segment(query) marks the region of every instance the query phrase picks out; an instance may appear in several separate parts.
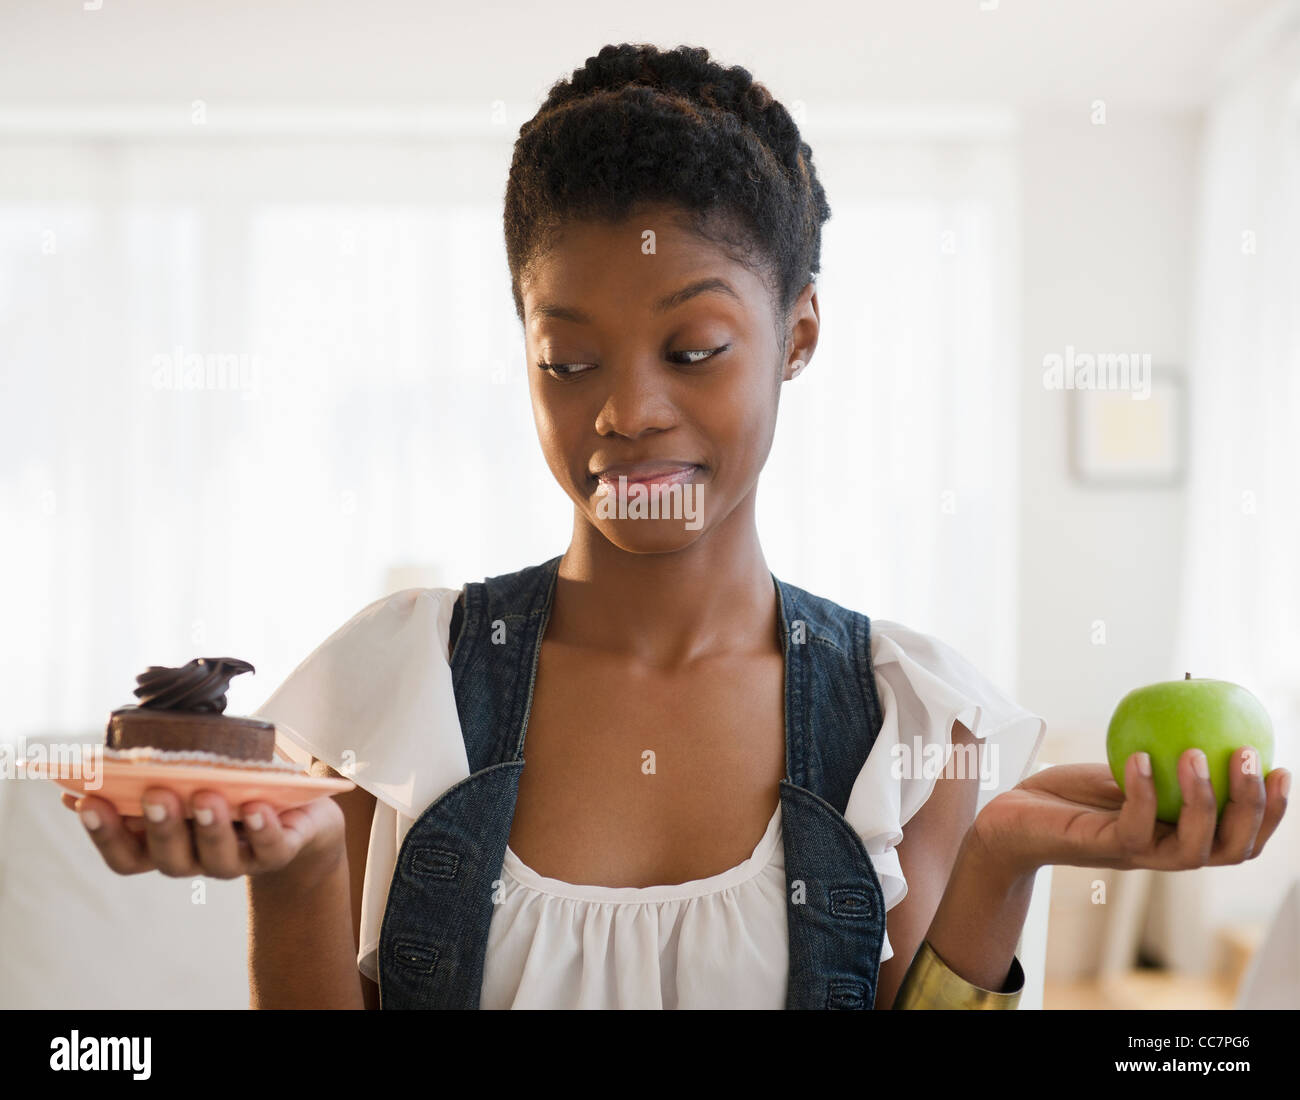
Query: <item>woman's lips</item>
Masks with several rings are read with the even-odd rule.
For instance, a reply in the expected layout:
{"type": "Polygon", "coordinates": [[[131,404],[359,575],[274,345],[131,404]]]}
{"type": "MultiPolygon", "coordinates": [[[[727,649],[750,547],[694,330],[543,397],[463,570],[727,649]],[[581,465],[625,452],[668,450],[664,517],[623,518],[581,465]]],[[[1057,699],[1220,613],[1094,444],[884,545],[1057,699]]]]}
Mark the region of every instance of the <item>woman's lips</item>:
{"type": "Polygon", "coordinates": [[[636,484],[661,487],[677,484],[684,484],[692,481],[701,468],[696,465],[674,465],[670,466],[658,466],[641,470],[635,469],[619,473],[605,473],[597,476],[598,485],[610,491],[617,491],[621,477],[625,479],[629,487],[636,484]]]}

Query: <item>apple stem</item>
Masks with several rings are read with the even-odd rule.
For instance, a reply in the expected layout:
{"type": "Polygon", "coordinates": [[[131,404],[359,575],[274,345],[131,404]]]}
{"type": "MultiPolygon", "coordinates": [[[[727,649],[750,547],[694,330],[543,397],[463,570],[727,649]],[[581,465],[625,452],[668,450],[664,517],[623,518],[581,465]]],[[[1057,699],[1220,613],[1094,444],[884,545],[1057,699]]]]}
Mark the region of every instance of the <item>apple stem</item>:
{"type": "Polygon", "coordinates": [[[1191,678],[1190,672],[1186,672],[1185,675],[1185,680],[1190,680],[1191,678]]]}

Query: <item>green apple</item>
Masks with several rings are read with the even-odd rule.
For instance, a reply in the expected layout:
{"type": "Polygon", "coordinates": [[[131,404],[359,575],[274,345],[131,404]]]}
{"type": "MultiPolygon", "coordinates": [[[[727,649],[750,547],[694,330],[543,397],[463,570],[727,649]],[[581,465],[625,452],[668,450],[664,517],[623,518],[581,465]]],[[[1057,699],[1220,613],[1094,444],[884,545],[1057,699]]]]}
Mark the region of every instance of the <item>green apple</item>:
{"type": "Polygon", "coordinates": [[[1125,783],[1124,769],[1130,754],[1143,751],[1150,755],[1157,798],[1157,820],[1176,824],[1183,802],[1177,771],[1179,757],[1189,748],[1199,748],[1205,753],[1220,816],[1229,796],[1229,766],[1232,753],[1246,745],[1258,750],[1260,774],[1265,775],[1271,770],[1274,742],[1272,723],[1264,707],[1250,692],[1234,683],[1210,679],[1193,679],[1189,672],[1184,679],[1153,684],[1130,691],[1118,704],[1108,727],[1107,744],[1108,763],[1122,791],[1125,783]]]}

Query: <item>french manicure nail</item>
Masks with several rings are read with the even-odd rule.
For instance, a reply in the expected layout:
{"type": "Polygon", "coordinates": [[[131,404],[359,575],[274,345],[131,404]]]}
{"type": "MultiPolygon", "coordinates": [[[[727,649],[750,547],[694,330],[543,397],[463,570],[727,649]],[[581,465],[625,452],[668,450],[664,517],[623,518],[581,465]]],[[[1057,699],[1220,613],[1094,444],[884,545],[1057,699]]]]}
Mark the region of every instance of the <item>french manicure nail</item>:
{"type": "Polygon", "coordinates": [[[100,818],[96,811],[92,809],[87,809],[81,812],[81,818],[86,828],[92,831],[97,830],[102,823],[100,818]]]}
{"type": "Polygon", "coordinates": [[[1137,754],[1137,766],[1140,774],[1145,777],[1152,775],[1151,761],[1148,753],[1142,752],[1137,754]]]}
{"type": "Polygon", "coordinates": [[[205,826],[211,825],[214,819],[214,813],[212,809],[205,807],[196,807],[194,813],[195,818],[200,825],[205,826]]]}
{"type": "Polygon", "coordinates": [[[1204,753],[1198,750],[1194,755],[1193,760],[1193,764],[1196,775],[1202,779],[1209,779],[1209,773],[1208,762],[1204,753]]]}
{"type": "Polygon", "coordinates": [[[255,830],[259,830],[263,827],[264,823],[263,815],[260,811],[256,811],[244,817],[245,822],[250,829],[255,830]]]}
{"type": "Polygon", "coordinates": [[[166,810],[164,806],[156,803],[145,803],[143,806],[146,817],[153,823],[159,823],[163,821],[166,816],[166,810]]]}

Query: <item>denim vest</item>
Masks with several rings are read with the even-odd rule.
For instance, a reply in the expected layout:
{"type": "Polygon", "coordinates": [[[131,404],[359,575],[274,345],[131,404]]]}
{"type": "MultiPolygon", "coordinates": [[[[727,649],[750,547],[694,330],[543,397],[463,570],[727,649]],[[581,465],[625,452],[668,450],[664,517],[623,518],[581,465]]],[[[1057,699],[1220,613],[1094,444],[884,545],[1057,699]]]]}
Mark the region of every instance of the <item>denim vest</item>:
{"type": "MultiPolygon", "coordinates": [[[[561,555],[543,564],[464,586],[462,625],[451,658],[454,693],[471,773],[428,806],[407,833],[398,854],[381,926],[377,961],[381,1008],[478,1008],[490,922],[514,815],[535,676],[561,555]]],[[[871,1009],[874,1005],[885,925],[882,887],[862,841],[843,816],[853,783],[880,731],[882,716],[871,659],[869,618],[772,577],[782,622],[785,680],[786,777],[780,782],[789,956],[786,1009],[871,1009]]]]}

